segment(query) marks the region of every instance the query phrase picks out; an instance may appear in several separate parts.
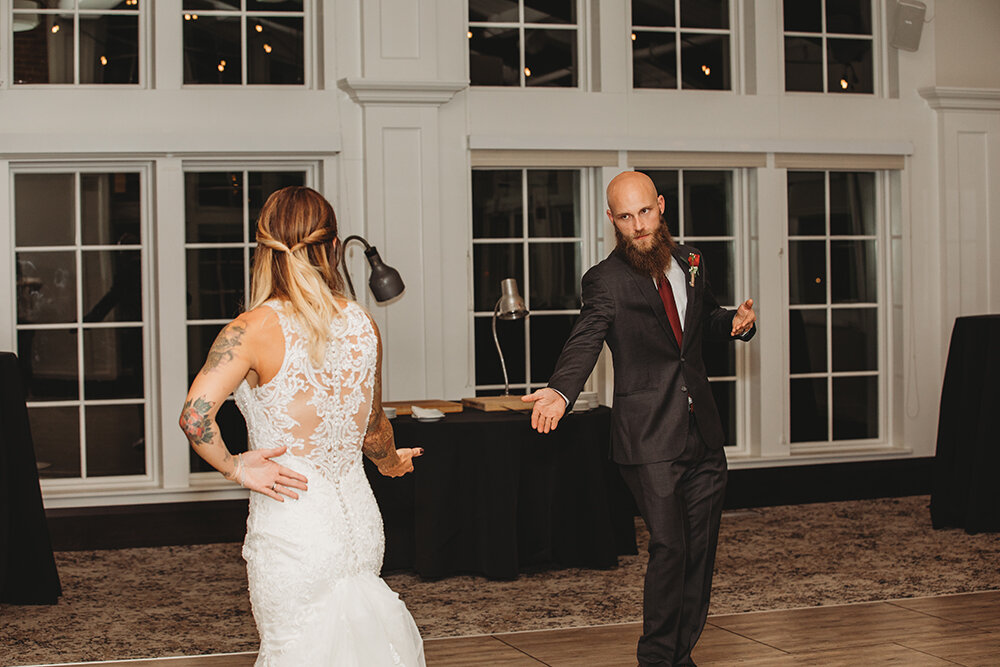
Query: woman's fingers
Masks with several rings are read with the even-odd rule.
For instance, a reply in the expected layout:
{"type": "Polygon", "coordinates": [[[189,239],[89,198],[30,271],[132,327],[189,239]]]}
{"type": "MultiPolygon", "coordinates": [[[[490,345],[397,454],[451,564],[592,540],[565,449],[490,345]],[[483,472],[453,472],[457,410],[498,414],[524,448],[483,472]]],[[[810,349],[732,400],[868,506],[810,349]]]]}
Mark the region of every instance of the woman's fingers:
{"type": "Polygon", "coordinates": [[[308,487],[306,483],[296,478],[291,478],[283,476],[278,478],[276,483],[281,486],[303,490],[308,490],[308,487]]]}
{"type": "MultiPolygon", "coordinates": [[[[295,471],[287,468],[283,466],[279,466],[279,474],[286,477],[304,482],[308,482],[307,478],[302,474],[295,471]]],[[[304,488],[303,486],[298,488],[304,488]]]]}

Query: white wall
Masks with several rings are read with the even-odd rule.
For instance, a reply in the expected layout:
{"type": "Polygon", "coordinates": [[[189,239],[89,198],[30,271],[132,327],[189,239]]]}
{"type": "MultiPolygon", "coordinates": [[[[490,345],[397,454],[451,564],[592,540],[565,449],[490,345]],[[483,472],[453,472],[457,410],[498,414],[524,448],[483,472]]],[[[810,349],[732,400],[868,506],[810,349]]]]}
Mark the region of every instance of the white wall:
{"type": "MultiPolygon", "coordinates": [[[[939,394],[951,323],[956,315],[1000,310],[1000,236],[997,232],[998,152],[998,3],[991,0],[940,0],[928,3],[928,22],[917,53],[881,51],[886,60],[897,62],[898,83],[883,81],[880,95],[785,94],[781,80],[781,0],[741,1],[737,9],[753,32],[751,68],[738,84],[753,93],[630,90],[627,2],[584,0],[602,41],[600,59],[584,79],[599,82],[587,90],[468,90],[465,0],[338,0],[322,3],[318,32],[324,46],[315,63],[315,90],[181,87],[179,59],[159,58],[149,68],[156,87],[146,90],[9,88],[0,89],[0,177],[8,175],[11,162],[84,157],[162,160],[159,173],[177,169],[182,158],[312,157],[323,164],[322,185],[337,208],[344,234],[363,233],[404,276],[408,291],[390,306],[370,304],[385,337],[387,399],[469,396],[470,223],[469,148],[509,148],[864,153],[906,154],[899,213],[903,232],[903,311],[897,400],[902,414],[888,449],[838,457],[930,456],[934,451],[939,394]]],[[[94,492],[46,502],[97,504],[233,495],[211,486],[193,496],[181,467],[186,446],[167,415],[160,435],[164,468],[178,467],[148,488],[111,495],[94,492]]],[[[771,261],[781,249],[782,173],[770,163],[757,174],[761,262],[771,261]]],[[[737,462],[736,466],[796,464],[781,439],[782,423],[770,417],[757,424],[754,450],[778,457],[737,462]]],[[[781,342],[760,340],[751,387],[766,393],[786,383],[773,369],[784,349],[781,342]]],[[[156,3],[152,32],[159,54],[179,47],[179,23],[171,3],[156,3]]],[[[781,330],[774,285],[766,281],[758,298],[765,337],[781,330]]],[[[0,254],[0,310],[11,314],[12,258],[6,251],[0,254]]],[[[9,179],[0,178],[0,238],[11,239],[9,179]]],[[[176,208],[158,203],[156,225],[180,225],[176,208]]],[[[13,347],[13,323],[0,320],[0,348],[13,347]]],[[[358,286],[365,268],[356,251],[352,263],[358,286]]],[[[11,0],[0,0],[5,29],[11,0]]],[[[605,181],[617,170],[603,169],[605,181]]]]}

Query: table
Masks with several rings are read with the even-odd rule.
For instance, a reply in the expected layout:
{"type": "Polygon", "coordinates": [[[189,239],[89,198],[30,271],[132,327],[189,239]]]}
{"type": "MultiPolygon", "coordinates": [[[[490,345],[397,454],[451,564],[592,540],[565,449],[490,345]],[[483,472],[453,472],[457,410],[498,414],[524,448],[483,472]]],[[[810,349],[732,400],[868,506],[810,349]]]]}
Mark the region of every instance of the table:
{"type": "Polygon", "coordinates": [[[934,528],[961,527],[970,533],[1000,531],[1000,431],[995,418],[1000,404],[1000,315],[957,318],[953,330],[943,384],[930,508],[934,528]]]}
{"type": "Polygon", "coordinates": [[[55,604],[62,592],[54,559],[43,505],[20,372],[16,355],[0,351],[0,469],[0,602],[11,604],[55,604]]]}
{"type": "Polygon", "coordinates": [[[402,478],[385,478],[366,459],[366,469],[385,521],[386,545],[385,570],[411,569],[430,579],[456,574],[480,574],[493,579],[512,579],[522,571],[571,566],[607,568],[616,566],[618,554],[635,554],[634,505],[616,467],[609,459],[610,409],[602,407],[585,413],[567,415],[553,432],[543,436],[530,428],[530,413],[463,411],[433,423],[421,423],[408,416],[393,419],[397,447],[422,446],[426,453],[415,461],[415,472],[402,478]]]}

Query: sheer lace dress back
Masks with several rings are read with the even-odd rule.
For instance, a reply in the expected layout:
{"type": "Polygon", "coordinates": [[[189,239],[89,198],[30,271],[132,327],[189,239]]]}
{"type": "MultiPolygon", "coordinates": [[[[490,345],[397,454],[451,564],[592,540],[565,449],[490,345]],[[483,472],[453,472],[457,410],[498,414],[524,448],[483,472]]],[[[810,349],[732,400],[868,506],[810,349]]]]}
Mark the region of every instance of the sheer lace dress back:
{"type": "Polygon", "coordinates": [[[288,455],[305,459],[332,481],[336,481],[346,472],[346,468],[361,465],[361,449],[372,405],[372,395],[377,358],[377,340],[370,318],[361,307],[349,301],[331,325],[331,337],[321,364],[315,367],[310,357],[307,339],[288,303],[274,299],[264,303],[277,313],[285,343],[284,359],[277,373],[269,382],[252,388],[244,381],[234,394],[237,402],[247,419],[251,449],[289,445],[288,455]]]}

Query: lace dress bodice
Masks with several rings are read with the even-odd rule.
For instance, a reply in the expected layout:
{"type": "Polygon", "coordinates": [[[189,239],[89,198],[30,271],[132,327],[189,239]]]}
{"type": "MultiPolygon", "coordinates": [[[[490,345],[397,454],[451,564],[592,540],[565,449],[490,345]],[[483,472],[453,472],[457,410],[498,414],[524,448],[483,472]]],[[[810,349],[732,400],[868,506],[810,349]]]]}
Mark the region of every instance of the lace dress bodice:
{"type": "Polygon", "coordinates": [[[243,382],[233,394],[246,420],[251,450],[288,446],[286,452],[272,460],[307,476],[308,491],[298,491],[299,499],[280,502],[260,493],[251,493],[244,549],[252,607],[261,640],[256,666],[340,665],[358,667],[388,665],[419,666],[425,663],[418,629],[402,601],[379,577],[384,550],[382,519],[362,465],[362,445],[372,407],[378,348],[377,334],[367,313],[355,303],[349,303],[331,325],[331,337],[321,364],[313,366],[303,330],[286,302],[273,300],[266,303],[278,316],[286,348],[280,369],[270,381],[254,388],[243,382]]]}

